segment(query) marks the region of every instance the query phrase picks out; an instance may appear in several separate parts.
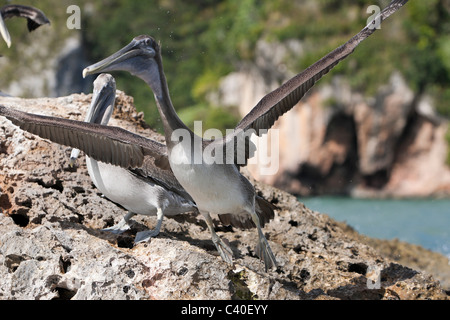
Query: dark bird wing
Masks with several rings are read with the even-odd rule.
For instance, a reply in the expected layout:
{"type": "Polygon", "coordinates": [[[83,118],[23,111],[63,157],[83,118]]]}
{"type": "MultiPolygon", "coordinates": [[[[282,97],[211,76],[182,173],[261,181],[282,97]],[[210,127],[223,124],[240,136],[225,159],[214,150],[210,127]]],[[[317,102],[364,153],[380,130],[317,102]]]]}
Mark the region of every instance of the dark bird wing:
{"type": "Polygon", "coordinates": [[[0,10],[3,18],[6,19],[14,17],[21,17],[27,19],[27,25],[30,32],[38,28],[42,25],[46,24],[50,24],[49,20],[42,11],[34,7],[21,5],[4,5],[0,10]]]}
{"type": "Polygon", "coordinates": [[[181,196],[185,199],[193,203],[196,203],[192,198],[179,183],[172,171],[170,167],[163,169],[157,165],[155,165],[153,161],[147,157],[144,161],[144,165],[142,167],[134,169],[129,169],[129,171],[139,178],[145,179],[147,181],[152,181],[157,184],[181,196]]]}
{"type": "Polygon", "coordinates": [[[146,157],[150,156],[154,164],[162,169],[168,169],[170,166],[168,160],[166,147],[163,145],[150,139],[137,135],[118,127],[98,125],[98,124],[53,117],[32,114],[8,108],[0,105],[0,115],[5,117],[23,130],[60,144],[83,150],[87,155],[95,160],[129,169],[130,168],[139,168],[143,166],[145,161],[149,161],[146,157]]]}
{"type": "MultiPolygon", "coordinates": [[[[249,215],[245,213],[241,214],[234,214],[219,214],[218,217],[222,224],[226,225],[230,225],[237,228],[242,229],[249,229],[257,227],[249,215]]],[[[269,223],[274,217],[274,211],[278,208],[263,198],[257,195],[255,198],[255,211],[257,214],[260,221],[261,227],[264,227],[266,223],[269,223]]]]}
{"type": "MultiPolygon", "coordinates": [[[[240,141],[245,136],[245,132],[251,130],[257,135],[261,135],[271,128],[277,119],[296,105],[302,98],[315,84],[320,79],[341,61],[351,54],[360,43],[368,37],[376,30],[375,25],[378,21],[380,23],[404,5],[409,0],[394,0],[383,10],[363,29],[356,35],[343,45],[339,47],[306,69],[289,80],[277,89],[263,97],[260,101],[242,120],[235,129],[235,133],[231,134],[225,138],[225,143],[240,141]]],[[[249,151],[246,156],[252,157],[253,152],[249,151]]],[[[248,138],[245,144],[248,145],[248,138]]]]}

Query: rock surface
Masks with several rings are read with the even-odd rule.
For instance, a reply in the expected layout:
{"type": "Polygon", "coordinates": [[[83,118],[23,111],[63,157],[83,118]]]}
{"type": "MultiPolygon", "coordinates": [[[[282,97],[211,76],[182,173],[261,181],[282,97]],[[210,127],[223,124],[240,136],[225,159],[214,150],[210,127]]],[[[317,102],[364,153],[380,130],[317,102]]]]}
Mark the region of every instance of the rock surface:
{"type": "MultiPolygon", "coordinates": [[[[279,207],[275,219],[265,226],[264,231],[280,265],[279,270],[265,273],[263,265],[253,252],[257,237],[256,230],[241,231],[217,224],[218,234],[230,242],[235,256],[235,265],[231,267],[223,263],[210,239],[210,234],[202,218],[192,213],[164,219],[161,235],[147,243],[133,246],[135,233],[153,227],[156,221],[155,217],[134,217],[131,230],[121,235],[113,235],[100,230],[118,222],[126,212],[100,195],[89,178],[82,156],[76,169],[69,166],[70,148],[52,143],[24,132],[0,116],[0,299],[341,299],[450,299],[438,280],[448,285],[448,281],[442,273],[435,276],[402,265],[387,257],[387,253],[380,254],[373,246],[343,225],[322,214],[309,210],[292,195],[255,181],[258,192],[279,207]]],[[[73,95],[64,98],[26,100],[15,98],[0,98],[0,104],[30,112],[82,120],[91,96],[73,95]]],[[[132,99],[118,91],[116,111],[111,123],[163,142],[162,137],[148,128],[134,108],[132,99]]],[[[427,256],[416,256],[426,261],[427,256]]]]}

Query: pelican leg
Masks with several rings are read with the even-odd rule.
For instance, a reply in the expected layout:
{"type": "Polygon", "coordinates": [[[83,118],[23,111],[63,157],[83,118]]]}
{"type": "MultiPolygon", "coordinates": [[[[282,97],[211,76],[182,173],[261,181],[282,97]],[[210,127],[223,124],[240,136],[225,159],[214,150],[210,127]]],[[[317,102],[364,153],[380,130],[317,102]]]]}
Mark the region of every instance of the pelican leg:
{"type": "Polygon", "coordinates": [[[262,231],[258,215],[253,211],[252,211],[251,215],[254,222],[257,227],[258,231],[258,242],[255,249],[255,252],[258,257],[264,261],[266,273],[270,268],[278,266],[277,265],[276,259],[271,249],[269,244],[262,231]]]}
{"type": "Polygon", "coordinates": [[[156,226],[154,230],[143,231],[136,234],[135,240],[135,244],[136,244],[149,241],[152,238],[157,236],[160,232],[161,227],[164,215],[162,208],[158,207],[157,210],[157,222],[156,226]]]}
{"type": "Polygon", "coordinates": [[[220,255],[225,262],[231,265],[233,264],[233,253],[231,249],[216,233],[214,229],[214,225],[211,217],[209,213],[205,212],[201,212],[205,219],[208,227],[211,233],[212,239],[212,241],[216,247],[220,255]]]}
{"type": "Polygon", "coordinates": [[[120,234],[130,229],[129,222],[132,217],[136,215],[135,214],[131,212],[130,212],[125,215],[125,216],[119,223],[109,228],[102,229],[102,231],[105,231],[110,232],[114,234],[120,234]]]}

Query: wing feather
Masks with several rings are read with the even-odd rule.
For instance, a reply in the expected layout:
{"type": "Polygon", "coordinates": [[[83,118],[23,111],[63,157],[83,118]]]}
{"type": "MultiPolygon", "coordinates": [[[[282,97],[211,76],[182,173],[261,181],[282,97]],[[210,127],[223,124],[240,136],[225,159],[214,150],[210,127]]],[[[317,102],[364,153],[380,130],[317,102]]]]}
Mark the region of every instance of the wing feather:
{"type": "Polygon", "coordinates": [[[242,147],[234,149],[234,163],[239,166],[247,163],[248,159],[254,156],[255,150],[248,136],[254,133],[260,136],[266,133],[283,114],[292,109],[317,82],[340,62],[353,52],[359,44],[373,33],[377,29],[373,26],[377,21],[382,22],[392,14],[402,7],[408,0],[394,0],[383,10],[364,28],[356,35],[344,44],[337,48],[303,71],[292,78],[275,90],[263,97],[259,102],[241,121],[236,127],[234,131],[219,142],[212,142],[217,144],[221,143],[226,145],[231,143],[242,147]],[[242,149],[243,145],[245,149],[245,160],[236,152],[242,149]]]}
{"type": "Polygon", "coordinates": [[[364,28],[356,35],[343,45],[334,50],[302,72],[295,76],[284,84],[261,99],[259,103],[247,114],[237,126],[236,129],[244,130],[254,129],[258,135],[265,130],[270,129],[279,117],[294,107],[302,98],[314,85],[318,81],[340,62],[353,52],[358,45],[377,29],[372,26],[375,21],[383,21],[405,4],[409,0],[394,0],[376,17],[364,28]]]}
{"type": "Polygon", "coordinates": [[[14,17],[21,17],[27,19],[27,25],[29,32],[30,32],[38,28],[42,25],[46,24],[50,24],[50,22],[43,12],[36,8],[31,6],[17,5],[4,5],[0,10],[0,12],[3,18],[6,19],[14,17]]]}
{"type": "Polygon", "coordinates": [[[168,167],[167,150],[165,146],[157,142],[135,134],[121,128],[60,118],[36,115],[8,108],[0,105],[0,115],[4,116],[22,129],[54,142],[82,150],[90,157],[98,161],[126,168],[137,168],[143,165],[144,159],[147,156],[152,157],[156,165],[160,165],[164,169],[168,167]]]}

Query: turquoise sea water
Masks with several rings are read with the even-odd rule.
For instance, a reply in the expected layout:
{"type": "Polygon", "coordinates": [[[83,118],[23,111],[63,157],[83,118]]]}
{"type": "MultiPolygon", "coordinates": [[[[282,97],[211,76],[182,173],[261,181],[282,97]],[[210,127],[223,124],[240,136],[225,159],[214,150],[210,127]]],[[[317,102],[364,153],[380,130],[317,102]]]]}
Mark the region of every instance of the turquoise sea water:
{"type": "Polygon", "coordinates": [[[371,237],[383,239],[392,239],[396,238],[402,241],[420,245],[426,248],[443,254],[450,258],[450,199],[422,200],[413,199],[409,200],[372,200],[332,197],[318,197],[314,198],[299,198],[309,208],[326,214],[338,221],[344,221],[360,233],[371,237]]]}

